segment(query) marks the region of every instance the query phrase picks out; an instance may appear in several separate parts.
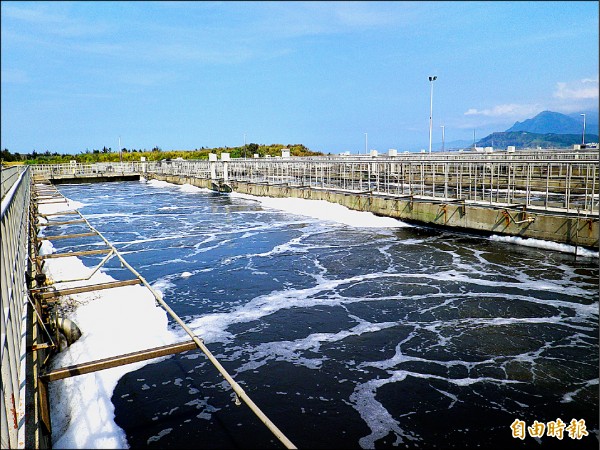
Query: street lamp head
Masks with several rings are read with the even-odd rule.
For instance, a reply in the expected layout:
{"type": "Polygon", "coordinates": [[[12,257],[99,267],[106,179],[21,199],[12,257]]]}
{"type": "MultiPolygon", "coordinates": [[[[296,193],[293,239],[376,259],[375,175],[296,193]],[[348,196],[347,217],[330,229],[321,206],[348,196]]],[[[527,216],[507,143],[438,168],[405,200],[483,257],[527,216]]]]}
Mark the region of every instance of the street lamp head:
{"type": "Polygon", "coordinates": [[[430,76],[429,79],[429,81],[435,81],[437,78],[437,76],[430,76]]]}

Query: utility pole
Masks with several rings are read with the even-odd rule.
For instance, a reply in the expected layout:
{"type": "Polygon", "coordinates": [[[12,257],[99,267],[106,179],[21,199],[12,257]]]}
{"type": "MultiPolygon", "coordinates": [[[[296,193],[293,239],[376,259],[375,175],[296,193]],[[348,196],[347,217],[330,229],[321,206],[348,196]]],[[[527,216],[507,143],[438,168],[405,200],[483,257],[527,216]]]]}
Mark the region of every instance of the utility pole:
{"type": "Polygon", "coordinates": [[[430,117],[429,138],[429,153],[431,153],[432,149],[432,116],[433,94],[433,83],[437,78],[437,76],[429,76],[430,86],[430,117]]]}

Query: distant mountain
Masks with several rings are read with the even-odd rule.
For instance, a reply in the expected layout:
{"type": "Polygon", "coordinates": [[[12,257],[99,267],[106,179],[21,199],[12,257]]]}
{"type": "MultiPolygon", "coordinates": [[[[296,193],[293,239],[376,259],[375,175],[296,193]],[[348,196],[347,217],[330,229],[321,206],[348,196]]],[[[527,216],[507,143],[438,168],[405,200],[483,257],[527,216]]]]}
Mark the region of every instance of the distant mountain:
{"type": "MultiPolygon", "coordinates": [[[[573,144],[581,144],[582,140],[581,133],[574,134],[538,133],[534,133],[523,131],[515,131],[511,132],[499,132],[493,133],[482,139],[477,142],[477,147],[492,147],[500,149],[504,149],[509,146],[514,146],[517,148],[535,148],[539,147],[546,148],[573,148],[573,144]]],[[[586,142],[598,142],[599,138],[597,134],[588,134],[586,131],[586,142]]]]}
{"type": "MultiPolygon", "coordinates": [[[[576,144],[582,144],[583,118],[579,112],[568,115],[550,111],[543,111],[534,117],[515,124],[504,132],[495,132],[476,142],[476,146],[481,147],[505,148],[510,145],[519,148],[571,148],[576,144]]],[[[598,142],[598,112],[586,112],[586,126],[585,139],[586,143],[598,142]]]]}
{"type": "Polygon", "coordinates": [[[576,134],[582,131],[582,123],[577,122],[574,118],[567,116],[563,114],[549,111],[543,111],[531,119],[528,119],[522,122],[517,122],[510,128],[506,130],[507,133],[524,131],[527,132],[541,134],[553,133],[558,134],[576,134]]]}

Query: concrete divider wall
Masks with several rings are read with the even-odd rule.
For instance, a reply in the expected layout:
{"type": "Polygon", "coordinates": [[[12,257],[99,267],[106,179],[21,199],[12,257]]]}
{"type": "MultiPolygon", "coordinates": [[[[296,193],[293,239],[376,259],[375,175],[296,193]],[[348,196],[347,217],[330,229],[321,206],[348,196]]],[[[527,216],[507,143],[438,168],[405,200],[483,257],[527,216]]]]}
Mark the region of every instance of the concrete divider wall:
{"type": "MultiPolygon", "coordinates": [[[[599,217],[591,218],[568,217],[560,213],[553,214],[546,211],[525,210],[521,208],[510,209],[506,207],[470,204],[466,202],[444,202],[437,199],[429,201],[423,198],[415,199],[373,195],[369,193],[354,193],[311,188],[232,181],[228,185],[233,191],[258,196],[283,197],[293,197],[317,200],[323,200],[342,205],[353,210],[372,212],[377,215],[397,218],[405,221],[466,230],[489,234],[496,234],[538,239],[580,246],[597,250],[599,245],[599,217]]],[[[165,181],[176,184],[185,184],[217,190],[219,185],[208,179],[171,175],[147,174],[147,177],[165,181]]]]}

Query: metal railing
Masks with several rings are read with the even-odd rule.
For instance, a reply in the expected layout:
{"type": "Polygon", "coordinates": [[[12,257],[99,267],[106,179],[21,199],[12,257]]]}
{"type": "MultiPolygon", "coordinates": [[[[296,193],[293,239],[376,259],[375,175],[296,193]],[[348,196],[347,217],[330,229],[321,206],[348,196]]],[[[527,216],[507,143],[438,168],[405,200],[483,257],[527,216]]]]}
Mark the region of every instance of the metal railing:
{"type": "Polygon", "coordinates": [[[8,191],[17,180],[19,176],[22,171],[26,170],[26,166],[11,166],[9,167],[2,167],[1,174],[1,179],[0,198],[4,198],[4,197],[8,191]]]}
{"type": "Polygon", "coordinates": [[[20,448],[24,447],[25,377],[26,332],[28,295],[25,275],[28,267],[29,222],[30,202],[30,170],[23,169],[2,198],[1,209],[1,256],[0,283],[2,307],[1,317],[2,325],[0,342],[2,389],[2,400],[0,405],[1,433],[1,448],[20,448]]]}
{"type": "Polygon", "coordinates": [[[141,162],[116,162],[112,163],[105,162],[101,163],[81,164],[78,163],[62,164],[38,164],[30,166],[33,172],[33,176],[38,176],[51,179],[55,176],[72,176],[76,177],[91,176],[95,176],[105,174],[120,174],[139,173],[141,170],[141,162]]]}
{"type": "Polygon", "coordinates": [[[289,185],[325,189],[338,189],[354,192],[370,192],[376,195],[399,196],[419,196],[426,199],[453,200],[462,200],[475,203],[519,205],[529,207],[540,207],[544,209],[579,210],[584,214],[593,214],[598,211],[598,200],[599,174],[597,161],[559,160],[522,160],[518,161],[479,159],[449,161],[428,159],[417,161],[357,161],[302,164],[294,163],[283,163],[267,165],[249,165],[231,164],[228,170],[229,179],[249,182],[284,183],[289,185]]]}
{"type": "Polygon", "coordinates": [[[597,153],[566,153],[538,152],[525,155],[503,154],[467,154],[461,157],[433,154],[405,157],[367,158],[344,157],[326,158],[300,158],[234,159],[230,161],[174,161],[167,163],[149,163],[145,171],[159,174],[218,179],[227,182],[259,183],[316,189],[341,190],[346,192],[399,197],[416,197],[431,201],[462,201],[475,204],[532,208],[569,214],[597,215],[600,184],[599,158],[597,153]]]}
{"type": "Polygon", "coordinates": [[[51,179],[53,175],[62,176],[99,175],[105,173],[152,173],[236,182],[283,184],[293,187],[339,190],[358,193],[368,192],[373,195],[421,197],[425,200],[440,201],[461,201],[487,205],[516,206],[570,214],[597,215],[600,184],[599,155],[597,149],[584,151],[562,150],[540,150],[509,152],[448,152],[399,154],[395,156],[341,155],[301,158],[239,158],[228,160],[185,160],[112,163],[50,165],[32,166],[34,175],[41,174],[51,179]]]}

